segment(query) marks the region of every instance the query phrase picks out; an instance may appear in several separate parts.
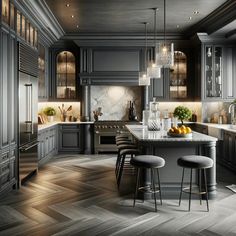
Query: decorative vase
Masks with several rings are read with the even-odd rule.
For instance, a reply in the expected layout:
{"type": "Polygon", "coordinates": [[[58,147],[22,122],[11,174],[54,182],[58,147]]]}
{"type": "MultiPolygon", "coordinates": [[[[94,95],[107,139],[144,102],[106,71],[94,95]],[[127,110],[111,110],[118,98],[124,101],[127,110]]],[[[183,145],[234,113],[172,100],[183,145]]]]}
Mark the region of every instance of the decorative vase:
{"type": "Polygon", "coordinates": [[[49,122],[53,122],[54,120],[54,116],[47,116],[48,123],[49,122]]]}
{"type": "Polygon", "coordinates": [[[60,117],[62,122],[65,122],[67,118],[67,115],[63,114],[62,113],[61,117],[60,117]]]}

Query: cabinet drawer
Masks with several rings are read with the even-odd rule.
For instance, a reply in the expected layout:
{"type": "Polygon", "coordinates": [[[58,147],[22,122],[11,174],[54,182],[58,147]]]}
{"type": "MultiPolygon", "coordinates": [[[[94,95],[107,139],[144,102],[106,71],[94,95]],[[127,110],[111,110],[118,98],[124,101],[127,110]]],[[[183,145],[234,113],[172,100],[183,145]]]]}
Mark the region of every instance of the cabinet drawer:
{"type": "Polygon", "coordinates": [[[9,160],[9,152],[4,152],[6,153],[0,153],[0,164],[5,162],[9,160]]]}
{"type": "Polygon", "coordinates": [[[80,128],[80,126],[79,125],[75,125],[69,124],[71,125],[62,125],[61,124],[60,129],[65,130],[79,130],[80,128]]]}
{"type": "Polygon", "coordinates": [[[6,184],[10,182],[10,171],[6,172],[4,172],[0,177],[0,186],[2,187],[6,184]]]}

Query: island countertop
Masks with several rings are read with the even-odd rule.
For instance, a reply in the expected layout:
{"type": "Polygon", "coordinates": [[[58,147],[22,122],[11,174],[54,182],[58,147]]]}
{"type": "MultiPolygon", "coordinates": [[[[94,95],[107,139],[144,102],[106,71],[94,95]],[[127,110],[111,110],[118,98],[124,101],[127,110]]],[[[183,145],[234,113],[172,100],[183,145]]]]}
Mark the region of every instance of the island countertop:
{"type": "Polygon", "coordinates": [[[129,131],[138,141],[145,142],[216,142],[217,140],[217,138],[213,137],[193,131],[192,133],[192,137],[176,137],[164,136],[162,131],[148,131],[147,126],[137,125],[126,125],[126,126],[129,131]]]}

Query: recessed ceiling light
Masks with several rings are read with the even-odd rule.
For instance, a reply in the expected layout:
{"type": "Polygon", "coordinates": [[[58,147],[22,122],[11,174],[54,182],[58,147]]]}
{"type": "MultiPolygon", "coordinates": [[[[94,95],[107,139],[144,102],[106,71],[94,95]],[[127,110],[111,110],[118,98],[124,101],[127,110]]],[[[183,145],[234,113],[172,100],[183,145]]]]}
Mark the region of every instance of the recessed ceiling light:
{"type": "Polygon", "coordinates": [[[192,20],[192,17],[191,16],[187,19],[192,20]]]}
{"type": "Polygon", "coordinates": [[[70,4],[68,3],[67,2],[66,7],[70,7],[70,4]]]}
{"type": "Polygon", "coordinates": [[[192,13],[194,14],[199,14],[199,10],[198,12],[197,10],[192,13]]]}
{"type": "Polygon", "coordinates": [[[71,15],[71,18],[74,18],[74,15],[71,15]]]}

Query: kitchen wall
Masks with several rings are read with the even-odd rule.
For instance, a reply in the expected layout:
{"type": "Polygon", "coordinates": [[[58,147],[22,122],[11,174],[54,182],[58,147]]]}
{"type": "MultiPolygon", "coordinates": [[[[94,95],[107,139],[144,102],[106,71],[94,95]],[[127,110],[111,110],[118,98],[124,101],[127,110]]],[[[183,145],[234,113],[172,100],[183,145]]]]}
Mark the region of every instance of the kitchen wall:
{"type": "Polygon", "coordinates": [[[129,101],[134,102],[134,106],[138,120],[141,120],[141,106],[142,88],[137,86],[129,86],[131,87],[125,86],[91,86],[91,120],[94,120],[93,112],[101,106],[103,115],[99,117],[99,120],[128,120],[128,115],[129,101]]]}
{"type": "Polygon", "coordinates": [[[64,105],[64,109],[68,109],[71,104],[72,106],[72,110],[67,112],[67,117],[71,116],[77,118],[75,119],[80,120],[80,102],[39,102],[38,105],[38,113],[41,114],[46,120],[46,117],[43,112],[43,110],[47,107],[53,107],[56,111],[56,116],[54,118],[55,121],[60,121],[61,119],[61,113],[58,107],[59,105],[61,108],[63,103],[64,105]]]}
{"type": "Polygon", "coordinates": [[[197,115],[197,121],[200,122],[201,122],[202,118],[202,103],[200,102],[160,102],[159,105],[160,111],[162,116],[164,111],[168,111],[170,117],[171,117],[173,112],[174,112],[175,107],[180,106],[185,106],[187,107],[193,112],[197,115]]]}
{"type": "Polygon", "coordinates": [[[202,116],[203,122],[212,123],[218,123],[219,116],[220,116],[221,114],[223,123],[230,123],[230,117],[228,111],[228,107],[229,109],[230,102],[203,102],[202,105],[202,116]]]}

